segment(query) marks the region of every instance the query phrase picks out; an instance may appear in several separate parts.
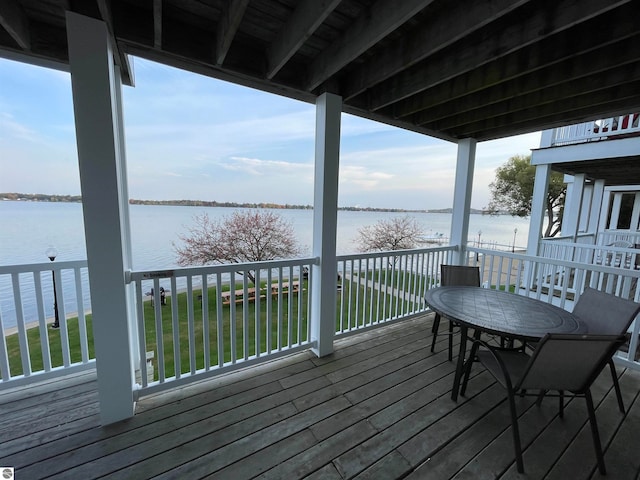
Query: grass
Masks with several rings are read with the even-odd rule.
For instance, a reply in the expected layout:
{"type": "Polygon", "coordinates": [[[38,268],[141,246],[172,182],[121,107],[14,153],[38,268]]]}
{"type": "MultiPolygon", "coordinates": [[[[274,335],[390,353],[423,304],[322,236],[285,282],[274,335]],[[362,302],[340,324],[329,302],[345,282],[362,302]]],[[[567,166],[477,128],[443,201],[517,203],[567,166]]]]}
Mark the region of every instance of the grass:
{"type": "MultiPolygon", "coordinates": [[[[269,303],[266,297],[259,302],[251,301],[222,305],[219,318],[216,287],[208,288],[205,296],[201,290],[194,290],[189,300],[186,292],[178,293],[174,310],[171,296],[167,296],[165,305],[160,306],[161,321],[155,322],[155,308],[148,300],[143,303],[146,351],[154,352],[155,378],[159,378],[158,341],[164,352],[164,376],[168,377],[230,362],[233,358],[242,359],[308,341],[308,283],[304,280],[299,291],[283,292],[279,310],[278,295],[274,295],[269,303]],[[174,336],[179,339],[174,346],[174,336]],[[191,315],[194,322],[188,322],[191,315]]],[[[374,323],[406,313],[414,306],[411,301],[387,292],[384,286],[396,289],[422,279],[417,275],[409,273],[400,276],[396,273],[382,276],[383,288],[366,288],[367,281],[381,281],[377,273],[371,272],[367,279],[361,279],[359,287],[355,278],[344,282],[338,293],[336,308],[336,331],[344,331],[374,323]]],[[[27,334],[31,371],[38,371],[44,368],[41,332],[39,328],[30,328],[27,334]]],[[[80,334],[78,317],[66,319],[69,338],[70,363],[82,362],[80,334]]],[[[22,375],[22,361],[18,333],[6,337],[11,376],[22,375]]],[[[63,366],[62,344],[59,329],[47,329],[52,367],[63,366]]],[[[85,315],[89,358],[95,358],[93,339],[92,315],[85,315]]],[[[243,288],[240,283],[235,289],[243,288]]]]}
{"type": "MultiPolygon", "coordinates": [[[[193,308],[190,313],[186,291],[176,295],[175,322],[173,315],[172,297],[168,296],[165,305],[160,307],[161,321],[155,322],[155,307],[148,301],[143,304],[146,351],[155,352],[155,374],[158,379],[158,339],[164,351],[164,375],[168,378],[176,375],[176,357],[180,364],[180,374],[231,361],[233,352],[238,360],[259,354],[308,341],[308,285],[304,280],[299,291],[290,294],[283,292],[279,311],[277,294],[270,300],[262,297],[259,302],[249,301],[231,305],[221,305],[222,315],[218,318],[217,296],[215,287],[209,288],[204,296],[200,290],[193,291],[191,301],[193,308]],[[222,349],[218,349],[218,329],[221,335],[222,349]],[[174,334],[179,340],[176,348],[174,345],[174,334]],[[193,322],[189,322],[189,315],[193,315],[193,322]],[[302,306],[300,318],[297,313],[302,306]],[[272,314],[267,316],[268,308],[272,314]],[[258,310],[256,324],[256,306],[258,310]]],[[[354,282],[345,281],[342,292],[338,291],[336,310],[336,331],[347,330],[382,320],[382,314],[386,319],[408,311],[411,302],[399,298],[386,292],[384,288],[370,290],[354,282]],[[339,325],[341,316],[345,321],[339,325]]],[[[29,355],[32,372],[44,369],[41,333],[39,327],[27,330],[29,355]]],[[[82,362],[79,319],[75,317],[67,319],[71,363],[82,362]]],[[[11,376],[23,374],[18,333],[6,337],[11,376]]],[[[61,333],[59,329],[48,329],[47,333],[52,367],[63,366],[61,333]]],[[[95,358],[92,323],[92,315],[85,315],[89,358],[95,358]]],[[[395,288],[398,284],[389,278],[386,283],[395,288]]]]}

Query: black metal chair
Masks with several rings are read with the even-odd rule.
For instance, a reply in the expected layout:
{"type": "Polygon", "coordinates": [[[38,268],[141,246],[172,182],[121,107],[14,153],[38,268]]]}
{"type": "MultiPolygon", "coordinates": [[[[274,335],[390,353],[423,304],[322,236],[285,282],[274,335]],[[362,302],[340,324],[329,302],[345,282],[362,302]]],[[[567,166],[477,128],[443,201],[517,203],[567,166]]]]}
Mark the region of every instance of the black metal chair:
{"type": "MultiPolygon", "coordinates": [[[[479,267],[449,265],[441,264],[441,271],[440,286],[480,286],[480,271],[479,267]]],[[[438,313],[436,313],[432,327],[433,338],[432,339],[431,352],[434,352],[435,345],[437,338],[441,317],[438,313]]],[[[448,360],[452,361],[453,339],[453,329],[456,323],[449,318],[449,327],[448,360]]]]}
{"type": "MultiPolygon", "coordinates": [[[[589,334],[616,335],[626,333],[633,321],[640,311],[640,304],[614,295],[590,288],[586,288],[579,298],[575,305],[572,313],[587,324],[589,334]]],[[[611,373],[620,411],[625,411],[615,366],[612,358],[608,361],[611,373]]]]}
{"type": "Polygon", "coordinates": [[[611,359],[616,350],[626,341],[626,335],[557,335],[547,334],[539,343],[534,352],[530,355],[524,351],[491,347],[480,339],[473,342],[484,346],[477,351],[477,358],[507,391],[511,417],[513,438],[518,472],[524,473],[524,468],[515,401],[515,396],[530,395],[527,391],[558,391],[560,416],[563,417],[565,392],[571,392],[572,396],[584,396],[586,402],[599,471],[606,475],[605,466],[590,388],[596,378],[611,359]]]}

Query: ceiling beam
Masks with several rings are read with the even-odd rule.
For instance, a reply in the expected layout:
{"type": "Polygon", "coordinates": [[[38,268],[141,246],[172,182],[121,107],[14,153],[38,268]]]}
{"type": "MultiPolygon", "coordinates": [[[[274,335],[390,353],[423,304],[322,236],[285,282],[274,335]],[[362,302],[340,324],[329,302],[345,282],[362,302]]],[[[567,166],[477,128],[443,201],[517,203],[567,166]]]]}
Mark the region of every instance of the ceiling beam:
{"type": "Polygon", "coordinates": [[[612,88],[596,96],[592,94],[586,95],[587,98],[575,97],[523,111],[497,116],[478,122],[467,124],[456,129],[456,136],[463,138],[471,136],[478,139],[478,136],[485,137],[492,132],[513,128],[516,132],[533,131],[576,123],[580,123],[589,119],[597,118],[601,115],[608,116],[617,112],[629,113],[637,109],[640,105],[640,80],[634,83],[612,88]]]}
{"type": "Polygon", "coordinates": [[[275,39],[269,47],[267,53],[267,68],[266,77],[271,80],[288,61],[340,3],[343,0],[302,0],[297,6],[286,24],[280,31],[275,39]]]}
{"type": "Polygon", "coordinates": [[[8,33],[19,46],[22,50],[31,50],[31,42],[29,30],[29,22],[23,10],[16,0],[2,0],[0,3],[0,24],[8,33]]]}
{"type": "Polygon", "coordinates": [[[248,4],[250,0],[229,0],[224,3],[225,7],[221,14],[217,29],[217,35],[215,61],[217,65],[222,65],[230,48],[248,4]]]}
{"type": "Polygon", "coordinates": [[[432,59],[428,59],[381,83],[371,89],[372,101],[369,108],[374,111],[456,77],[543,39],[612,9],[611,7],[630,4],[632,0],[623,0],[615,2],[605,3],[600,0],[583,0],[579,2],[572,0],[560,0],[551,3],[548,9],[537,10],[536,14],[523,18],[522,22],[505,25],[504,29],[480,42],[473,43],[463,50],[458,50],[455,59],[448,50],[439,53],[432,59]]]}
{"type": "Polygon", "coordinates": [[[154,37],[154,48],[161,49],[162,47],[162,25],[163,11],[162,13],[163,0],[153,0],[153,15],[154,37]]]}
{"type": "Polygon", "coordinates": [[[611,31],[595,32],[590,36],[577,31],[565,32],[557,38],[558,42],[543,42],[503,58],[494,63],[485,65],[475,71],[454,79],[401,102],[393,106],[393,115],[398,117],[411,116],[416,123],[424,123],[447,116],[455,112],[463,112],[566,82],[625,66],[640,60],[640,52],[624,47],[640,40],[640,33],[628,25],[617,27],[611,31]],[[573,37],[574,47],[584,53],[576,56],[554,45],[563,45],[571,40],[564,37],[573,37]],[[488,83],[487,79],[497,79],[488,83]]]}
{"type": "Polygon", "coordinates": [[[133,86],[134,84],[133,71],[128,56],[119,45],[115,35],[113,24],[113,18],[110,0],[97,0],[97,5],[102,19],[106,24],[111,46],[112,47],[115,59],[115,63],[119,66],[121,74],[122,83],[126,85],[133,86]]]}
{"type": "Polygon", "coordinates": [[[432,120],[423,124],[426,127],[447,130],[458,129],[462,126],[488,120],[510,114],[515,114],[522,117],[538,115],[544,115],[547,108],[568,104],[572,105],[571,109],[582,108],[592,104],[597,105],[616,99],[632,85],[637,86],[637,80],[640,76],[640,62],[632,67],[627,68],[625,72],[617,71],[608,76],[606,74],[596,75],[580,81],[568,81],[563,84],[552,87],[541,89],[529,94],[510,98],[504,101],[490,105],[485,105],[476,110],[464,112],[458,112],[446,118],[432,120]]]}
{"type": "Polygon", "coordinates": [[[319,54],[309,68],[306,89],[310,91],[315,89],[345,66],[406,22],[435,0],[396,0],[392,2],[385,0],[378,0],[369,11],[359,15],[357,19],[350,27],[346,29],[345,33],[319,54]]]}
{"type": "Polygon", "coordinates": [[[531,0],[483,0],[471,2],[455,2],[439,16],[428,19],[406,38],[395,41],[387,48],[368,59],[355,71],[350,73],[345,80],[340,92],[344,99],[348,100],[372,86],[394,75],[428,57],[521,6],[531,0]]]}

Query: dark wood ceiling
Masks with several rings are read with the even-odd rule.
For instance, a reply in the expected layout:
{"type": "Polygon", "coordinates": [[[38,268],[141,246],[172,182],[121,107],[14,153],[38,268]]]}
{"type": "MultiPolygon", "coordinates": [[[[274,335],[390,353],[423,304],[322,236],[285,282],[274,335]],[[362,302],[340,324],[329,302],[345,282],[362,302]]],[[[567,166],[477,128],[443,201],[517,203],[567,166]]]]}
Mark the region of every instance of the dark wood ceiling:
{"type": "Polygon", "coordinates": [[[105,20],[116,43],[115,59],[129,80],[129,55],[138,56],[218,78],[312,102],[324,91],[343,96],[344,111],[453,141],[469,137],[484,141],[594,119],[640,108],[640,0],[580,0],[230,0],[0,0],[0,56],[65,64],[68,60],[65,26],[65,9],[105,20]]]}

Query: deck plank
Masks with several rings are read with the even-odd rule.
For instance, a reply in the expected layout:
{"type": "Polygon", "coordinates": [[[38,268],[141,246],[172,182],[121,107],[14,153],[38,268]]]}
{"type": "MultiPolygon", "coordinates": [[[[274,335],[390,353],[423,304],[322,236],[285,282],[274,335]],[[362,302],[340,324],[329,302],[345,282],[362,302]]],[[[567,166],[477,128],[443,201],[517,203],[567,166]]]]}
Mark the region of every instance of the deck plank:
{"type": "MultiPolygon", "coordinates": [[[[482,368],[475,368],[466,395],[455,402],[449,397],[455,363],[447,361],[447,337],[438,340],[435,354],[430,352],[432,316],[428,315],[338,339],[334,354],[318,359],[308,351],[141,398],[134,418],[106,427],[99,426],[95,373],[85,373],[1,392],[0,464],[16,467],[16,478],[159,478],[308,479],[317,480],[401,478],[480,479],[545,478],[551,480],[602,478],[595,470],[595,457],[582,400],[568,402],[564,419],[557,419],[557,400],[547,398],[539,409],[528,396],[518,400],[527,475],[519,475],[515,470],[510,420],[504,391],[482,368]]],[[[610,478],[638,479],[640,459],[635,453],[640,419],[640,372],[619,369],[627,415],[619,413],[609,376],[603,374],[592,387],[610,478]]]]}

